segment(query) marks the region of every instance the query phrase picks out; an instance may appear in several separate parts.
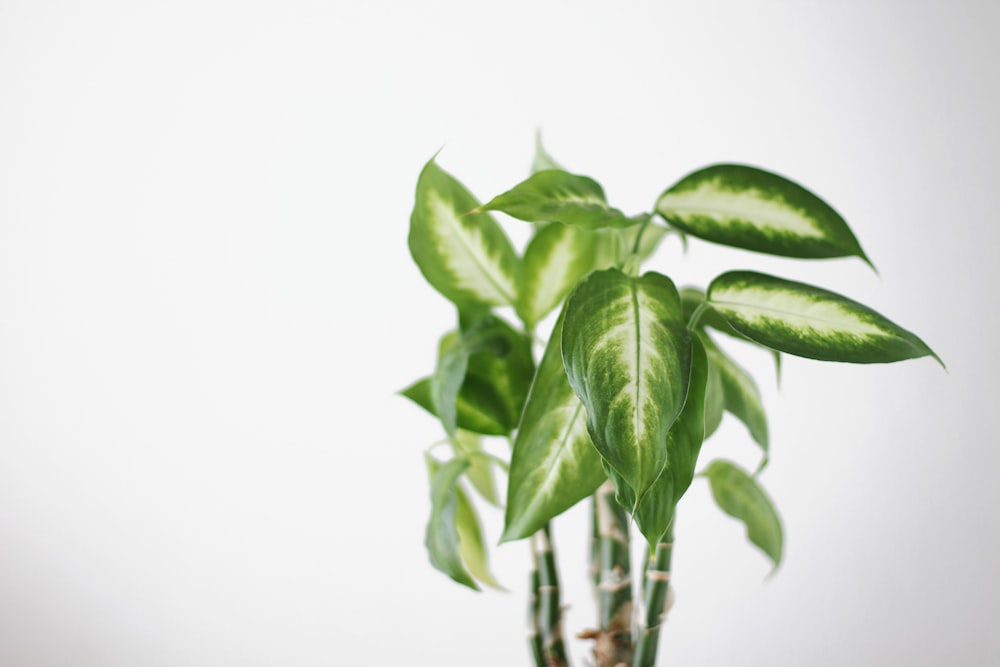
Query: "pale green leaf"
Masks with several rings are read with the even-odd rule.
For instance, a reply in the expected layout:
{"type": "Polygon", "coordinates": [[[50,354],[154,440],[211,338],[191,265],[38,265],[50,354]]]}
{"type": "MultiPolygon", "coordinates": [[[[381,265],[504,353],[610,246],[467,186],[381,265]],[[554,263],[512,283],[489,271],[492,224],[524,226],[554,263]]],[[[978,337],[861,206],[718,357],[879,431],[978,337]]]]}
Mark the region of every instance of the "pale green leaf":
{"type": "Polygon", "coordinates": [[[635,279],[615,269],[593,272],[579,285],[568,300],[562,335],[562,354],[570,384],[585,406],[591,438],[603,459],[625,479],[640,500],[667,463],[666,436],[685,402],[690,374],[691,347],[677,291],[669,278],[652,272],[635,279]]]}
{"type": "Polygon", "coordinates": [[[717,365],[709,361],[705,403],[705,438],[708,439],[718,428],[722,420],[725,409],[725,394],[720,371],[717,365]]]}
{"type": "Polygon", "coordinates": [[[531,168],[531,175],[541,171],[553,169],[563,169],[545,149],[542,142],[541,131],[536,131],[535,152],[531,168]]]}
{"type": "Polygon", "coordinates": [[[518,283],[517,312],[528,327],[532,327],[560,303],[577,282],[595,267],[598,245],[598,236],[592,232],[570,225],[552,223],[540,230],[530,241],[525,251],[518,283]]]}
{"type": "Polygon", "coordinates": [[[765,346],[794,355],[821,360],[857,363],[876,363],[891,362],[931,355],[940,362],[936,354],[914,334],[902,328],[868,307],[835,293],[814,286],[747,271],[737,271],[720,275],[709,286],[708,301],[740,333],[765,346]]]}
{"type": "Polygon", "coordinates": [[[455,456],[467,459],[470,465],[464,474],[475,489],[486,501],[495,506],[500,505],[493,470],[492,459],[484,452],[479,435],[458,429],[454,441],[455,456]]]}
{"type": "Polygon", "coordinates": [[[548,169],[536,173],[510,190],[495,197],[477,210],[482,211],[500,211],[518,219],[531,222],[558,222],[578,226],[584,229],[594,229],[611,227],[622,228],[637,224],[641,219],[627,217],[620,210],[608,206],[603,190],[599,184],[591,178],[573,174],[557,169],[548,169]]]}
{"type": "Polygon", "coordinates": [[[703,334],[702,340],[705,345],[710,364],[719,371],[724,397],[725,409],[739,419],[746,426],[755,442],[759,444],[766,458],[769,444],[767,420],[759,390],[752,376],[723,351],[707,334],[703,334]]]}
{"type": "Polygon", "coordinates": [[[801,186],[781,176],[749,166],[726,164],[719,164],[702,169],[688,175],[664,192],[657,202],[656,209],[668,222],[690,234],[713,242],[777,255],[804,258],[820,258],[856,256],[870,264],[853,233],[840,215],[825,202],[801,186]]]}
{"type": "Polygon", "coordinates": [[[715,501],[724,512],[744,523],[749,540],[771,558],[776,569],[782,559],[783,535],[781,522],[772,502],[753,477],[731,462],[723,460],[716,460],[711,463],[703,474],[708,478],[715,501]]]}
{"type": "Polygon", "coordinates": [[[561,355],[561,336],[563,317],[559,317],[549,340],[526,404],[522,421],[515,438],[509,475],[505,525],[502,542],[528,537],[539,530],[550,520],[595,491],[605,478],[601,465],[601,460],[588,435],[585,410],[568,382],[561,355]]]}
{"type": "Polygon", "coordinates": [[[485,213],[468,214],[479,204],[462,184],[437,166],[432,158],[424,168],[418,180],[415,203],[410,222],[409,247],[414,260],[429,283],[443,295],[461,308],[513,305],[515,299],[518,259],[509,239],[493,218],[485,213]]]}
{"type": "Polygon", "coordinates": [[[474,579],[496,589],[503,590],[489,569],[488,556],[483,537],[479,519],[471,502],[461,488],[456,488],[457,505],[456,510],[456,525],[459,542],[459,552],[464,564],[474,579]]]}
{"type": "Polygon", "coordinates": [[[441,465],[428,456],[428,467],[431,478],[431,516],[425,532],[425,543],[431,564],[437,569],[450,577],[457,582],[478,591],[480,589],[466,568],[461,555],[459,537],[457,526],[458,491],[457,480],[469,465],[466,460],[457,458],[441,465]]]}

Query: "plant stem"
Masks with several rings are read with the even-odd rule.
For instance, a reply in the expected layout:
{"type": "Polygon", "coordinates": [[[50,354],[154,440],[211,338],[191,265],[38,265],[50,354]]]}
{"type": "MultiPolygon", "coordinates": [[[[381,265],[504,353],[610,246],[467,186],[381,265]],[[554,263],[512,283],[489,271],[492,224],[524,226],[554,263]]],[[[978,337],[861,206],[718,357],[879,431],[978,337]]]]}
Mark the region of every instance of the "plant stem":
{"type": "Polygon", "coordinates": [[[615,501],[613,484],[609,481],[600,487],[594,495],[595,520],[598,542],[596,549],[598,578],[597,593],[599,629],[582,633],[580,637],[594,639],[594,657],[596,667],[613,667],[630,664],[632,656],[631,625],[633,605],[631,578],[628,513],[615,501]]]}
{"type": "Polygon", "coordinates": [[[540,667],[546,667],[543,652],[542,638],[539,620],[540,604],[539,588],[540,580],[537,555],[533,552],[532,565],[530,576],[530,597],[528,621],[528,639],[535,666],[540,667]]]}
{"type": "Polygon", "coordinates": [[[653,667],[655,664],[660,632],[670,606],[669,595],[670,568],[673,545],[673,521],[662,541],[657,547],[655,554],[649,555],[644,571],[643,598],[643,607],[640,614],[636,648],[632,667],[653,667]]]}
{"type": "Polygon", "coordinates": [[[560,600],[560,588],[554,550],[551,539],[549,526],[547,525],[532,536],[532,547],[538,575],[538,626],[541,643],[542,664],[546,667],[569,667],[562,634],[562,610],[560,600]]]}

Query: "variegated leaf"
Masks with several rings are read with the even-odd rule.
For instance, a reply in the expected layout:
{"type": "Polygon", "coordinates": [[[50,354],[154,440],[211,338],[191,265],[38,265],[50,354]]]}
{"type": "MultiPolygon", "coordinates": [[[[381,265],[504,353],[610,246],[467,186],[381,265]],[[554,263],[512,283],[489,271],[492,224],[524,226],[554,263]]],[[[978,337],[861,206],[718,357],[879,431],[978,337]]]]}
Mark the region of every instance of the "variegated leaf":
{"type": "Polygon", "coordinates": [[[835,293],[814,286],[747,271],[725,273],[713,280],[708,291],[708,302],[740,333],[765,346],[794,355],[821,360],[857,363],[884,363],[931,355],[940,362],[936,354],[919,338],[868,307],[835,293]]]}
{"type": "Polygon", "coordinates": [[[723,511],[744,523],[749,540],[771,558],[775,569],[781,562],[783,546],[783,534],[781,521],[770,499],[753,477],[731,462],[723,460],[716,460],[711,463],[703,474],[709,480],[712,493],[716,502],[723,511]]]}
{"type": "Polygon", "coordinates": [[[691,173],[663,193],[657,202],[656,209],[667,221],[690,234],[717,243],[778,255],[805,258],[820,258],[856,256],[871,264],[846,222],[832,207],[805,188],[781,176],[749,166],[726,164],[718,164],[691,173]]]}
{"type": "Polygon", "coordinates": [[[494,506],[499,506],[499,498],[497,492],[493,468],[493,461],[485,454],[480,437],[476,434],[461,430],[458,430],[453,441],[456,456],[468,460],[469,466],[465,472],[465,476],[482,498],[494,506]]]}
{"type": "Polygon", "coordinates": [[[561,336],[563,317],[559,317],[550,338],[531,389],[514,443],[509,476],[505,524],[502,542],[531,536],[552,519],[595,491],[605,478],[601,465],[601,460],[588,435],[585,409],[568,382],[561,355],[561,336]]]}
{"type": "Polygon", "coordinates": [[[532,327],[560,303],[573,286],[595,266],[599,238],[595,233],[570,225],[552,223],[539,230],[529,243],[525,251],[518,283],[517,313],[528,327],[532,327]]]}
{"type": "Polygon", "coordinates": [[[559,222],[578,226],[584,229],[594,229],[610,227],[621,228],[637,224],[641,219],[627,217],[620,210],[608,206],[602,187],[595,181],[587,177],[573,174],[557,169],[548,169],[536,173],[510,190],[494,198],[476,210],[483,211],[501,211],[518,219],[531,222],[559,222]]]}
{"type": "Polygon", "coordinates": [[[493,218],[485,213],[468,214],[479,204],[463,185],[436,165],[433,159],[424,168],[418,180],[415,203],[410,222],[409,247],[415,262],[429,283],[443,295],[461,308],[513,305],[515,299],[518,259],[509,239],[493,218]]]}
{"type": "Polygon", "coordinates": [[[465,566],[474,579],[492,588],[503,590],[502,586],[498,583],[489,568],[488,556],[482,533],[480,522],[473,505],[462,489],[457,486],[456,491],[456,527],[459,540],[459,552],[465,566]]]}
{"type": "Polygon", "coordinates": [[[766,458],[769,444],[767,420],[759,390],[752,376],[723,351],[706,333],[702,337],[707,352],[709,361],[719,372],[724,399],[725,409],[744,423],[754,440],[763,450],[766,458]]]}
{"type": "Polygon", "coordinates": [[[457,480],[469,465],[465,459],[455,458],[442,465],[428,456],[427,461],[431,482],[431,515],[425,532],[425,545],[428,551],[430,561],[434,567],[454,580],[475,590],[480,589],[466,568],[461,555],[459,537],[457,526],[458,489],[457,480]]]}
{"type": "Polygon", "coordinates": [[[570,384],[585,406],[591,438],[602,457],[631,486],[638,502],[662,471],[667,459],[666,444],[667,433],[683,406],[687,392],[691,361],[691,346],[676,288],[668,277],[652,272],[635,279],[615,269],[593,272],[579,285],[568,300],[562,334],[562,354],[570,384]]]}

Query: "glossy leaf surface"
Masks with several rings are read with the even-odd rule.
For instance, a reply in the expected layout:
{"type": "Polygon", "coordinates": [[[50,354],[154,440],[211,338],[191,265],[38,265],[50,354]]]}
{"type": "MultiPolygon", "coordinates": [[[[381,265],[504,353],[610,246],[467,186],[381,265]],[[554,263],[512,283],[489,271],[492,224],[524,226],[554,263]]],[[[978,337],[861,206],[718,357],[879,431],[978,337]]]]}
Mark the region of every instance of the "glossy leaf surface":
{"type": "Polygon", "coordinates": [[[715,501],[723,511],[742,522],[746,528],[748,539],[772,559],[775,569],[780,564],[783,546],[783,535],[781,522],[772,502],[754,478],[733,463],[723,460],[716,460],[709,465],[704,474],[708,478],[715,501]]]}
{"type": "Polygon", "coordinates": [[[685,402],[691,363],[691,346],[676,288],[669,278],[652,272],[636,279],[614,269],[593,273],[579,285],[568,300],[562,334],[562,354],[570,384],[586,409],[590,436],[602,458],[627,482],[639,501],[667,463],[666,436],[685,402]]]}
{"type": "Polygon", "coordinates": [[[824,201],[798,184],[775,174],[752,167],[732,164],[718,164],[693,172],[662,194],[655,208],[666,220],[689,234],[717,243],[777,255],[804,258],[821,258],[857,256],[870,264],[853,233],[840,215],[824,201]]]}
{"type": "Polygon", "coordinates": [[[424,168],[418,180],[415,203],[410,222],[409,246],[413,259],[428,282],[443,295],[461,308],[487,307],[514,304],[518,259],[508,237],[492,217],[484,213],[468,214],[479,204],[463,185],[436,165],[433,159],[424,168]]]}
{"type": "Polygon", "coordinates": [[[835,293],[814,286],[747,271],[735,271],[718,276],[709,286],[708,301],[740,333],[765,346],[794,355],[821,360],[857,363],[882,363],[926,356],[937,357],[929,347],[914,334],[902,328],[868,307],[835,293]]]}
{"type": "Polygon", "coordinates": [[[514,442],[509,478],[505,525],[502,541],[525,538],[540,530],[547,522],[595,491],[605,478],[600,459],[587,431],[586,411],[567,380],[561,354],[561,334],[563,318],[559,317],[541,361],[525,407],[523,418],[514,442]]]}
{"type": "Polygon", "coordinates": [[[572,225],[552,223],[539,230],[529,243],[525,251],[518,283],[517,312],[527,326],[532,327],[560,303],[579,280],[595,267],[597,256],[599,237],[594,233],[572,225]]]}
{"type": "Polygon", "coordinates": [[[477,210],[484,211],[500,211],[518,219],[531,222],[559,222],[587,229],[596,229],[609,227],[622,228],[636,224],[639,220],[625,216],[622,212],[608,205],[603,190],[599,184],[592,179],[557,169],[547,169],[536,173],[510,190],[494,198],[477,210]]]}
{"type": "Polygon", "coordinates": [[[428,551],[430,561],[435,568],[447,575],[457,582],[479,591],[478,586],[464,565],[461,554],[457,525],[458,491],[457,481],[468,465],[467,461],[457,458],[443,464],[428,459],[428,466],[431,477],[431,516],[425,532],[425,545],[428,551]]]}

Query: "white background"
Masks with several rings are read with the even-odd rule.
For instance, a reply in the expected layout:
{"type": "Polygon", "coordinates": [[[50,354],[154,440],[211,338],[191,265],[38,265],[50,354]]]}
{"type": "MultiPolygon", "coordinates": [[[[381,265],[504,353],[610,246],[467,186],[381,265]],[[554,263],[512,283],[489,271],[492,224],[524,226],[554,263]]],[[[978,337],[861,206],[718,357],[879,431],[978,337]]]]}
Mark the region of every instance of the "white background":
{"type": "MultiPolygon", "coordinates": [[[[651,265],[683,282],[704,282],[726,268],[753,268],[818,283],[867,303],[920,334],[949,364],[947,374],[928,358],[890,366],[858,367],[787,359],[780,392],[765,354],[736,350],[760,379],[772,425],[772,463],[762,478],[786,520],[786,560],[776,576],[697,482],[681,507],[674,566],[677,601],[664,634],[661,665],[991,665],[1000,660],[997,492],[997,224],[1000,10],[991,2],[618,2],[341,2],[1,2],[0,7],[0,664],[5,666],[529,664],[522,631],[528,546],[519,542],[493,550],[494,567],[510,593],[473,593],[449,582],[427,564],[421,540],[429,504],[421,452],[440,435],[434,420],[392,393],[432,369],[435,342],[454,314],[412,266],[405,240],[416,175],[431,154],[484,199],[525,177],[537,126],[559,162],[602,181],[614,205],[638,213],[683,173],[715,161],[748,162],[792,176],[832,202],[846,216],[881,274],[852,259],[804,263],[692,243],[686,257],[672,240],[651,265]]],[[[575,511],[556,523],[571,633],[593,623],[585,572],[587,513],[575,511]]],[[[741,424],[729,418],[705,452],[754,465],[757,454],[741,424]]],[[[485,510],[491,542],[499,535],[500,514],[485,510]]],[[[588,648],[572,644],[579,665],[588,648]]]]}

